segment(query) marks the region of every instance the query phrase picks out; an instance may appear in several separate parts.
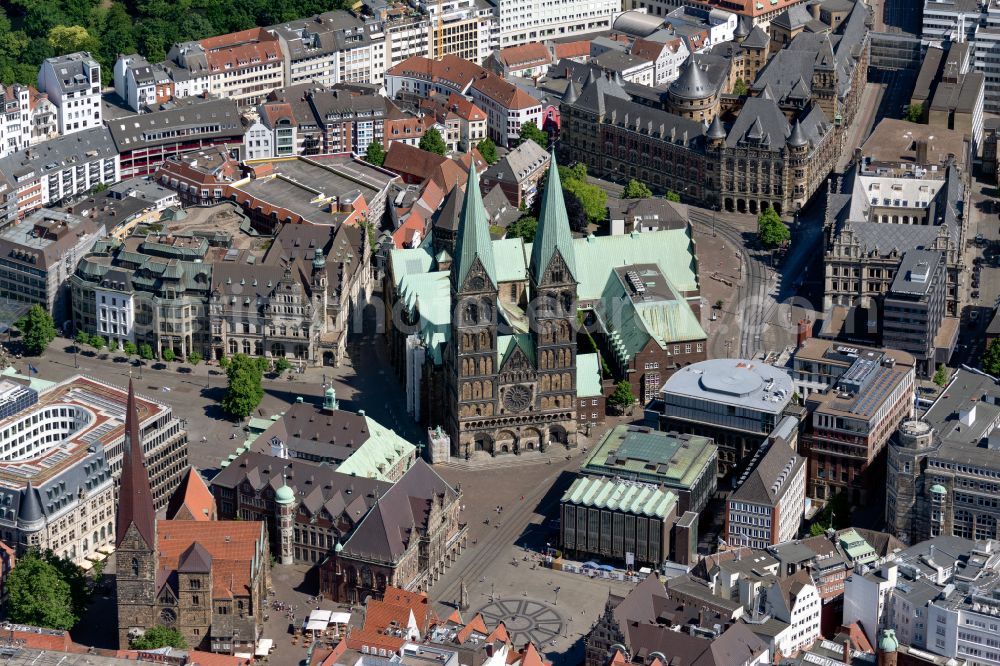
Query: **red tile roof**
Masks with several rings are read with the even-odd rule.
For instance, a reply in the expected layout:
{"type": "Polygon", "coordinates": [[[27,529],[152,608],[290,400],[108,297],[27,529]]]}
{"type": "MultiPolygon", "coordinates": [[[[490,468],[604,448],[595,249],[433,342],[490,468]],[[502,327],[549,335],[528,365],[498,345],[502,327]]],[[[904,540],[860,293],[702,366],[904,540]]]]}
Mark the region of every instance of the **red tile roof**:
{"type": "Polygon", "coordinates": [[[695,0],[691,5],[713,8],[718,8],[728,11],[749,16],[755,17],[805,2],[805,0],[778,0],[773,4],[768,0],[695,0]]]}
{"type": "Polygon", "coordinates": [[[263,532],[262,523],[258,521],[214,521],[210,522],[183,520],[158,520],[157,525],[160,570],[169,572],[177,569],[181,555],[193,544],[198,542],[212,557],[213,597],[218,598],[247,595],[252,582],[254,560],[263,532]]]}
{"type": "Polygon", "coordinates": [[[539,106],[540,102],[513,84],[493,73],[485,71],[473,81],[472,87],[485,96],[488,97],[507,109],[524,109],[539,106]]]}
{"type": "Polygon", "coordinates": [[[454,110],[455,113],[464,120],[472,122],[485,121],[487,117],[484,111],[467,99],[453,92],[447,99],[447,105],[454,110]]]}
{"type": "Polygon", "coordinates": [[[523,69],[528,67],[552,64],[552,55],[544,44],[536,42],[500,49],[498,56],[500,61],[510,69],[523,69]]]}
{"type": "Polygon", "coordinates": [[[171,497],[167,507],[166,515],[169,520],[185,520],[208,521],[217,519],[214,497],[203,479],[194,467],[190,467],[181,484],[171,497]]]}
{"type": "Polygon", "coordinates": [[[556,60],[566,58],[570,59],[577,58],[589,57],[591,44],[591,40],[580,40],[571,42],[555,44],[554,49],[556,60]]]}
{"type": "Polygon", "coordinates": [[[389,145],[382,168],[401,174],[407,174],[423,180],[430,178],[441,164],[449,160],[447,158],[395,140],[389,145]]]}

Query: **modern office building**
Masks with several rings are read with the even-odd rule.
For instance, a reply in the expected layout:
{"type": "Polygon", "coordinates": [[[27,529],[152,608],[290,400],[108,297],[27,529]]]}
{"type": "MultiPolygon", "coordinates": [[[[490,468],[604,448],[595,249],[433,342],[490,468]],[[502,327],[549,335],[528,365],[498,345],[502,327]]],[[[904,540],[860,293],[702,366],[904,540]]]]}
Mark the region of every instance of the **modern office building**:
{"type": "Polygon", "coordinates": [[[637,426],[620,425],[610,430],[596,446],[581,468],[583,475],[615,478],[647,484],[670,490],[678,497],[678,516],[689,511],[702,512],[716,490],[716,468],[717,448],[708,437],[660,432],[637,426]]]}
{"type": "MultiPolygon", "coordinates": [[[[22,553],[31,548],[49,549],[77,563],[88,567],[86,559],[100,559],[115,548],[115,482],[122,470],[126,439],[124,434],[126,389],[77,375],[38,392],[12,380],[0,381],[0,494],[7,509],[0,517],[1,538],[22,553]]],[[[151,501],[156,508],[164,507],[188,467],[186,434],[169,406],[143,396],[135,399],[137,419],[142,423],[141,446],[149,463],[151,501]]]]}
{"type": "Polygon", "coordinates": [[[577,559],[602,558],[632,567],[647,566],[658,568],[670,555],[670,531],[677,518],[677,496],[670,490],[639,482],[595,477],[581,477],[576,479],[560,500],[560,546],[567,555],[577,559]]]}
{"type": "MultiPolygon", "coordinates": [[[[726,543],[736,547],[745,546],[762,548],[792,540],[798,536],[805,509],[806,461],[780,436],[762,446],[751,463],[752,467],[742,474],[728,500],[724,518],[726,543]]],[[[791,426],[794,430],[798,423],[791,417],[785,417],[791,426]]]]}
{"type": "Polygon", "coordinates": [[[0,380],[0,495],[6,509],[0,516],[0,536],[20,555],[32,549],[49,549],[78,565],[89,567],[88,559],[102,559],[112,550],[114,542],[114,482],[106,448],[91,446],[91,438],[104,438],[102,421],[110,415],[86,394],[84,380],[77,378],[39,396],[34,389],[10,379],[0,380]]]}
{"type": "Polygon", "coordinates": [[[779,422],[792,397],[793,389],[789,376],[782,369],[756,361],[737,359],[711,359],[683,367],[667,379],[659,393],[663,401],[662,429],[710,437],[719,449],[718,474],[723,477],[744,466],[779,422]]]}
{"type": "Polygon", "coordinates": [[[915,360],[909,353],[892,350],[879,351],[869,350],[853,352],[842,348],[841,352],[854,357],[850,367],[841,375],[833,387],[822,393],[813,393],[805,399],[805,407],[810,413],[808,426],[802,437],[800,451],[809,459],[808,496],[824,503],[842,492],[853,506],[882,501],[883,450],[899,423],[912,415],[914,407],[915,377],[915,360]]]}
{"type": "Polygon", "coordinates": [[[234,99],[223,97],[219,99],[176,100],[168,108],[109,120],[108,127],[120,157],[121,178],[128,178],[153,174],[166,160],[186,152],[214,147],[237,146],[243,142],[245,129],[234,99]]]}
{"type": "Polygon", "coordinates": [[[58,326],[69,320],[70,296],[67,281],[76,269],[78,263],[106,233],[105,225],[90,218],[50,209],[37,210],[21,221],[0,234],[0,291],[8,299],[24,303],[40,305],[53,315],[58,326]]]}
{"type": "Polygon", "coordinates": [[[911,250],[903,255],[900,265],[883,301],[882,314],[882,341],[885,347],[900,350],[912,354],[917,363],[916,370],[918,375],[926,378],[933,375],[937,366],[948,362],[957,340],[958,332],[957,327],[943,328],[946,310],[947,280],[945,254],[935,251],[911,250]]]}

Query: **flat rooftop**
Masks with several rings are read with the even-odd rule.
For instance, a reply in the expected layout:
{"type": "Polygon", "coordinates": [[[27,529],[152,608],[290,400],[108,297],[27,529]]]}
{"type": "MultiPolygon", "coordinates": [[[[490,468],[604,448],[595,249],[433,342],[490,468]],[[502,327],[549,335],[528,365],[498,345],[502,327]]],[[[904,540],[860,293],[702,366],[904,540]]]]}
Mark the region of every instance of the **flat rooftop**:
{"type": "Polygon", "coordinates": [[[790,399],[793,392],[792,380],[784,370],[758,361],[742,359],[710,359],[680,369],[667,380],[661,390],[664,396],[680,396],[776,414],[781,413],[790,399]]]}
{"type": "Polygon", "coordinates": [[[680,488],[689,488],[695,485],[706,465],[712,463],[716,455],[717,448],[710,437],[674,433],[666,433],[635,426],[620,425],[611,430],[598,445],[582,467],[584,473],[630,478],[655,476],[662,483],[680,488]]]}
{"type": "Polygon", "coordinates": [[[374,167],[366,166],[346,155],[317,158],[303,158],[288,160],[265,160],[248,162],[249,166],[258,168],[269,163],[274,171],[260,173],[257,177],[232,185],[233,189],[277,207],[285,209],[313,222],[329,224],[338,220],[343,215],[336,212],[336,203],[333,212],[329,212],[331,202],[359,192],[369,204],[387,187],[394,177],[374,167]]]}

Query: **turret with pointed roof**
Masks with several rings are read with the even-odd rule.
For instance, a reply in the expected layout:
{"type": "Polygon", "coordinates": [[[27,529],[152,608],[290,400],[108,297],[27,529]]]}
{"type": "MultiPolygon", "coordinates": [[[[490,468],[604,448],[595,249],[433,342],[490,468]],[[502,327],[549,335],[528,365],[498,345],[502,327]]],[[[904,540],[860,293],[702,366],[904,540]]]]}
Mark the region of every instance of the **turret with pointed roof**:
{"type": "MultiPolygon", "coordinates": [[[[497,281],[487,214],[485,210],[474,163],[470,166],[451,270],[452,289],[459,293],[470,288],[469,281],[470,274],[478,263],[484,278],[488,279],[493,289],[497,287],[497,281]]],[[[482,287],[473,290],[483,291],[482,287]]]]}
{"type": "Polygon", "coordinates": [[[125,442],[119,491],[119,501],[116,528],[116,544],[121,545],[129,528],[133,525],[148,547],[155,548],[155,510],[141,442],[139,420],[133,383],[130,378],[126,408],[125,442]]]}
{"type": "Polygon", "coordinates": [[[124,453],[120,480],[116,528],[116,586],[119,646],[126,647],[132,634],[157,624],[155,583],[158,566],[158,549],[155,510],[142,448],[138,408],[133,385],[130,379],[126,407],[124,453]]]}
{"type": "Polygon", "coordinates": [[[535,285],[542,282],[543,272],[547,270],[554,256],[558,253],[569,271],[569,277],[574,279],[578,278],[573,248],[573,243],[555,153],[551,153],[546,186],[541,205],[539,218],[530,261],[530,273],[535,285]]]}

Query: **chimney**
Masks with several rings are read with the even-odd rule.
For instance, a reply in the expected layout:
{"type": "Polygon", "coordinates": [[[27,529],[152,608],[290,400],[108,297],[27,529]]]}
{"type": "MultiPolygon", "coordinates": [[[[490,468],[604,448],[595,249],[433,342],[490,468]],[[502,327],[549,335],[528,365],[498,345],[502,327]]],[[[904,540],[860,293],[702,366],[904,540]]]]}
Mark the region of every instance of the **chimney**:
{"type": "Polygon", "coordinates": [[[851,644],[849,639],[845,639],[843,643],[843,663],[849,666],[852,662],[851,655],[851,644]]]}
{"type": "Polygon", "coordinates": [[[921,139],[916,142],[916,161],[917,165],[924,166],[928,164],[928,145],[926,140],[921,139]]]}
{"type": "Polygon", "coordinates": [[[798,321],[797,338],[797,343],[800,348],[811,336],[811,321],[807,319],[802,319],[798,321]]]}
{"type": "Polygon", "coordinates": [[[967,426],[972,426],[976,419],[976,406],[973,400],[970,405],[960,411],[959,418],[961,424],[967,426]]]}

